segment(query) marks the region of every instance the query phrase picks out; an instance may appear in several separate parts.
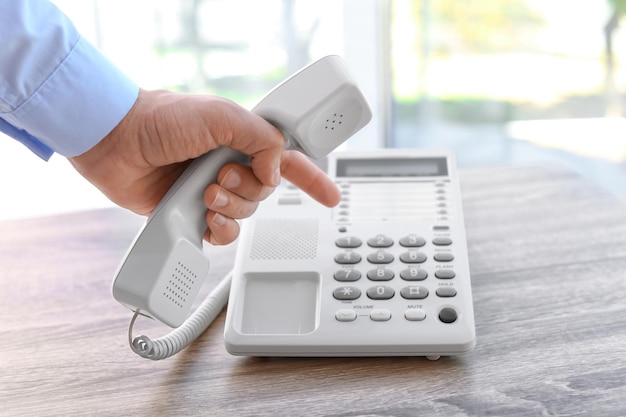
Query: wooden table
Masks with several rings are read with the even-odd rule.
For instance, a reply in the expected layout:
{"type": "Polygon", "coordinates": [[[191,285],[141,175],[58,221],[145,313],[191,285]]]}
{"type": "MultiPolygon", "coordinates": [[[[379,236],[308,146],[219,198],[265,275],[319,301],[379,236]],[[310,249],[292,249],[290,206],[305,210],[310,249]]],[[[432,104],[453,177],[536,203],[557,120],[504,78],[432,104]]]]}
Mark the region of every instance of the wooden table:
{"type": "MultiPolygon", "coordinates": [[[[293,358],[271,359],[234,357],[226,353],[222,341],[224,313],[194,345],[167,361],[153,362],[136,357],[127,346],[127,328],[131,313],[113,301],[110,291],[112,274],[144,219],[117,209],[0,223],[0,414],[9,416],[86,415],[336,416],[456,416],[553,415],[626,416],[626,203],[572,172],[557,167],[496,167],[461,172],[476,318],[477,348],[466,356],[431,361],[424,358],[293,358]]],[[[216,283],[232,262],[233,246],[213,249],[211,283],[216,283]]],[[[164,333],[164,328],[143,319],[136,330],[154,336],[164,333]]]]}

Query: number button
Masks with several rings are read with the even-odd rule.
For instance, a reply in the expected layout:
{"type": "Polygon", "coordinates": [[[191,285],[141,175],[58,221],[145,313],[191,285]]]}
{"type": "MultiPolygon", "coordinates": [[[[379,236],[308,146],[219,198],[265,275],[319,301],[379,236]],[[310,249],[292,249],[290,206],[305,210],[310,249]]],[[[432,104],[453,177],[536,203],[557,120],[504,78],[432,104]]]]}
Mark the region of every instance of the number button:
{"type": "Polygon", "coordinates": [[[423,269],[414,267],[410,267],[400,272],[400,277],[405,280],[410,281],[420,281],[425,280],[428,276],[427,271],[423,269]]]}
{"type": "Polygon", "coordinates": [[[367,272],[367,276],[369,280],[376,281],[388,281],[394,278],[395,275],[393,271],[389,269],[383,268],[376,268],[378,269],[374,269],[367,272]]]}
{"type": "Polygon", "coordinates": [[[338,239],[335,241],[337,247],[344,248],[356,248],[361,246],[362,242],[359,238],[353,237],[342,237],[338,239]]]}
{"type": "Polygon", "coordinates": [[[390,238],[382,234],[381,234],[369,239],[367,242],[370,247],[390,247],[393,245],[394,241],[390,238]]]}
{"type": "Polygon", "coordinates": [[[362,275],[360,271],[353,269],[342,269],[335,272],[334,275],[335,280],[342,282],[349,282],[356,281],[360,279],[362,275]]]}
{"type": "Polygon", "coordinates": [[[377,264],[387,264],[391,263],[394,259],[394,256],[390,253],[387,252],[383,250],[378,250],[377,252],[370,254],[367,258],[370,263],[377,264]]]}
{"type": "Polygon", "coordinates": [[[414,234],[412,234],[407,236],[400,239],[399,242],[401,246],[406,247],[421,247],[425,245],[426,244],[426,240],[424,238],[414,234]]]}
{"type": "Polygon", "coordinates": [[[391,299],[395,294],[394,289],[388,286],[376,286],[368,289],[366,293],[370,299],[379,300],[384,300],[391,299]]]}
{"type": "Polygon", "coordinates": [[[348,252],[341,253],[336,255],[334,259],[336,263],[341,264],[355,264],[360,262],[362,258],[361,257],[358,253],[354,252],[346,251],[348,252]]]}
{"type": "Polygon", "coordinates": [[[425,262],[427,258],[425,254],[414,250],[410,250],[400,255],[400,260],[405,263],[421,263],[425,262]]]}

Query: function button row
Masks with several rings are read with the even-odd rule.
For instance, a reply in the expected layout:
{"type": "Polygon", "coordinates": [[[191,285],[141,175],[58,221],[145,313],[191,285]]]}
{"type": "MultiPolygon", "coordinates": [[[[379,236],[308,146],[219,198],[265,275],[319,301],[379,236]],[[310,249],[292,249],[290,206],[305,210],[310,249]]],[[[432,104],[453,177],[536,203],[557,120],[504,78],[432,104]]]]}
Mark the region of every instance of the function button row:
{"type": "MultiPolygon", "coordinates": [[[[343,322],[350,322],[356,320],[357,316],[356,311],[347,309],[343,309],[336,312],[335,315],[336,320],[343,322]]],[[[370,312],[369,316],[372,321],[387,321],[391,319],[391,311],[384,309],[375,309],[370,312]]]]}
{"type": "MultiPolygon", "coordinates": [[[[454,323],[458,318],[458,313],[452,307],[447,307],[440,310],[438,317],[440,321],[447,324],[454,323]]],[[[426,319],[427,314],[422,308],[408,308],[405,312],[404,316],[407,321],[422,321],[426,319]]],[[[356,320],[357,316],[356,312],[351,309],[343,309],[338,311],[334,314],[337,321],[344,322],[350,322],[356,320]]],[[[391,319],[391,311],[384,309],[373,309],[369,315],[370,319],[374,321],[387,321],[391,319]]]]}
{"type": "MultiPolygon", "coordinates": [[[[399,272],[400,277],[406,281],[423,281],[428,277],[428,273],[425,269],[410,267],[399,272]]],[[[340,269],[335,272],[333,276],[335,280],[342,282],[351,282],[359,280],[362,276],[362,274],[359,270],[353,269],[340,269]]],[[[384,268],[377,268],[367,272],[368,279],[375,281],[388,281],[394,278],[395,274],[392,270],[384,268]]],[[[451,269],[439,269],[435,271],[434,276],[439,279],[451,279],[455,278],[455,271],[451,269]]]]}
{"type": "MultiPolygon", "coordinates": [[[[395,296],[395,290],[389,286],[379,285],[367,289],[366,293],[367,297],[373,300],[389,300],[395,296]]],[[[428,297],[429,293],[427,288],[420,286],[409,286],[401,289],[400,294],[402,298],[410,300],[424,299],[428,297]]],[[[338,288],[333,291],[334,298],[338,300],[357,300],[361,295],[361,290],[355,287],[348,286],[338,288]]],[[[457,293],[456,289],[452,287],[438,287],[435,292],[438,297],[445,298],[455,297],[457,293]]]]}

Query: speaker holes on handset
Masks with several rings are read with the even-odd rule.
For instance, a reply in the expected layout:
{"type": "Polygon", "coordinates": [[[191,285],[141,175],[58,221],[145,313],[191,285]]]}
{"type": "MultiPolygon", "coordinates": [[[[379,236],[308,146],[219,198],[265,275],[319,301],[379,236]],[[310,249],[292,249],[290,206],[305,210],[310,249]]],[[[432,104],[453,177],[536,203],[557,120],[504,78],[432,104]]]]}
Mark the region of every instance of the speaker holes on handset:
{"type": "Polygon", "coordinates": [[[163,294],[169,301],[180,308],[182,308],[186,302],[192,289],[195,284],[197,279],[197,275],[181,262],[179,261],[173,272],[171,274],[170,279],[163,294]]]}
{"type": "Polygon", "coordinates": [[[329,117],[326,121],[325,130],[329,130],[327,129],[334,130],[336,126],[337,127],[342,124],[342,119],[344,115],[340,113],[334,113],[332,117],[329,117]]]}

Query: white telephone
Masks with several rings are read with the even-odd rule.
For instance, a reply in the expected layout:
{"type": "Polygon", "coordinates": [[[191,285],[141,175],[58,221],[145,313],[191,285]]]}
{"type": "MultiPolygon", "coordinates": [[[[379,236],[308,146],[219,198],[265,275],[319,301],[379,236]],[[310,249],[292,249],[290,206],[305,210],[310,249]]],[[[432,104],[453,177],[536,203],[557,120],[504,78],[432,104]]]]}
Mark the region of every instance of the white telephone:
{"type": "MultiPolygon", "coordinates": [[[[244,154],[222,147],[196,159],[186,170],[163,198],[135,239],[117,271],[112,290],[115,299],[135,312],[129,333],[130,345],[138,354],[153,359],[160,359],[175,353],[196,337],[221,309],[221,303],[228,291],[228,281],[220,286],[203,307],[183,325],[209,269],[209,261],[202,248],[206,209],[202,199],[204,189],[211,183],[216,181],[218,171],[225,164],[231,162],[247,163],[248,159],[244,154]],[[172,327],[180,327],[161,343],[143,336],[137,339],[132,339],[132,325],[138,314],[154,318],[172,327]]],[[[285,81],[269,93],[252,111],[264,118],[282,131],[288,149],[296,149],[314,158],[324,157],[370,121],[371,111],[363,95],[352,79],[342,59],[337,56],[328,56],[310,65],[285,81]]]]}
{"type": "Polygon", "coordinates": [[[474,320],[466,240],[458,177],[452,152],[442,151],[408,150],[378,150],[370,152],[332,153],[328,159],[328,174],[340,187],[343,198],[341,204],[332,209],[322,206],[291,185],[282,186],[243,224],[235,264],[225,326],[226,349],[232,354],[262,356],[367,356],[418,355],[435,359],[442,355],[456,355],[472,349],[475,344],[474,320]]]}

